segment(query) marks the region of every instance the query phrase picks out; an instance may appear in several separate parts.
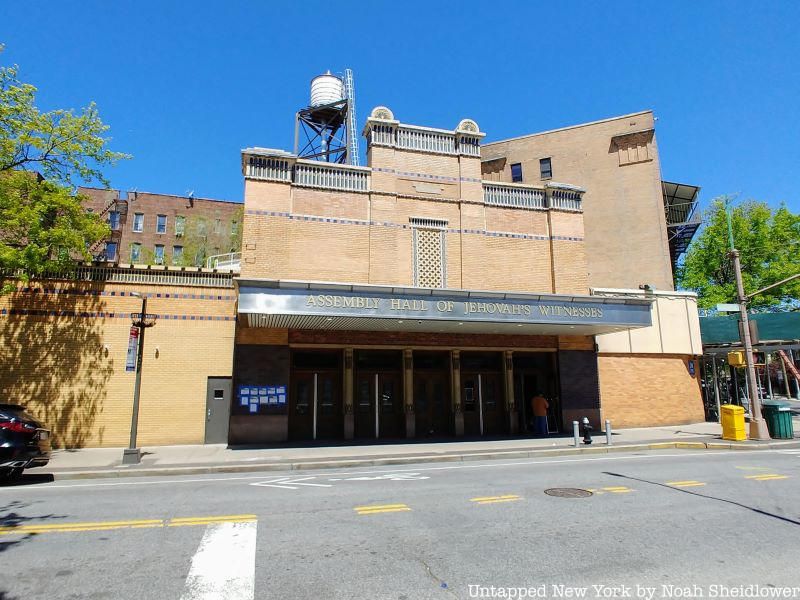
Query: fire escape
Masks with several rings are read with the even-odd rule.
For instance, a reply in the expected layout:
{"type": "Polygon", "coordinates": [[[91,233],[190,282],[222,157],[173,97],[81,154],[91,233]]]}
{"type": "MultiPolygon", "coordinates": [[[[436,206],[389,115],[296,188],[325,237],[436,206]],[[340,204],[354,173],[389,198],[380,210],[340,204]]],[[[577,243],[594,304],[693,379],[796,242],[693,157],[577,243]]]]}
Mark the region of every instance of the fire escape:
{"type": "Polygon", "coordinates": [[[697,199],[700,188],[692,185],[662,181],[662,190],[668,237],[673,273],[676,269],[680,256],[686,252],[691,241],[701,223],[701,218],[697,208],[698,204],[697,199]]]}

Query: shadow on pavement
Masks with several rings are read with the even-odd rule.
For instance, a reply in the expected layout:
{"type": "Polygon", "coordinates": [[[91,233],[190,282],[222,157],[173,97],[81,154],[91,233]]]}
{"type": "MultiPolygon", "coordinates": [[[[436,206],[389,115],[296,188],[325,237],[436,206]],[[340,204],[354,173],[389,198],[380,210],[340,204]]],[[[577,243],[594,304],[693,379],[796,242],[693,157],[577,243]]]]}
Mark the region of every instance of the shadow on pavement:
{"type": "MultiPolygon", "coordinates": [[[[0,483],[0,487],[8,487],[32,485],[47,483],[50,483],[54,481],[54,475],[47,473],[43,473],[29,474],[25,473],[15,479],[8,480],[4,480],[0,483]]],[[[0,514],[0,521],[2,518],[2,514],[0,514]]]]}
{"type": "Polygon", "coordinates": [[[699,493],[688,489],[678,488],[662,483],[611,472],[603,472],[604,474],[630,480],[661,487],[674,491],[724,503],[730,504],[753,512],[762,515],[796,525],[800,525],[800,521],[779,515],[732,500],[699,493]]]}

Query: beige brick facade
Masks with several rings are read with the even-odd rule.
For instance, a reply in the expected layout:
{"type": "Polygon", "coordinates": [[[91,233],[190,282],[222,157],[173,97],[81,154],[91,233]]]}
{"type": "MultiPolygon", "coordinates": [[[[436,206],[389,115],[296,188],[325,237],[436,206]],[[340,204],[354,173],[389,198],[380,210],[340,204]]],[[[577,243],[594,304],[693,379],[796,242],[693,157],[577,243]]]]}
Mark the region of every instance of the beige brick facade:
{"type": "Polygon", "coordinates": [[[696,423],[704,420],[704,413],[698,377],[690,377],[688,362],[693,361],[697,373],[697,358],[688,355],[618,354],[598,354],[598,363],[602,418],[611,420],[613,428],[642,427],[696,423]]]}
{"type": "Polygon", "coordinates": [[[650,110],[638,113],[482,145],[483,179],[512,182],[511,164],[521,164],[523,183],[537,184],[549,181],[566,182],[586,188],[583,204],[589,287],[636,288],[645,282],[661,290],[673,290],[673,282],[661,185],[661,171],[654,129],[654,116],[650,110]],[[539,160],[546,158],[551,159],[552,177],[542,179],[539,160]]]}
{"type": "MultiPolygon", "coordinates": [[[[370,185],[368,192],[336,191],[306,187],[290,181],[277,182],[246,175],[245,185],[245,220],[242,269],[243,278],[262,278],[404,285],[414,285],[414,260],[412,218],[441,221],[445,230],[444,257],[447,288],[586,294],[588,290],[583,218],[580,211],[539,208],[527,209],[492,205],[485,202],[479,156],[453,155],[372,144],[368,153],[370,185]]],[[[340,172],[345,177],[349,172],[341,167],[340,172]]]]}
{"type": "Polygon", "coordinates": [[[129,295],[134,291],[148,295],[148,312],[160,315],[155,326],[146,330],[139,421],[139,445],[203,443],[205,427],[206,384],[208,376],[231,376],[234,338],[234,288],[159,284],[95,283],[49,281],[36,282],[0,298],[0,394],[6,402],[20,403],[52,429],[57,447],[127,446],[129,439],[135,373],[126,371],[127,346],[131,324],[130,313],[140,311],[141,299],[129,295]]]}

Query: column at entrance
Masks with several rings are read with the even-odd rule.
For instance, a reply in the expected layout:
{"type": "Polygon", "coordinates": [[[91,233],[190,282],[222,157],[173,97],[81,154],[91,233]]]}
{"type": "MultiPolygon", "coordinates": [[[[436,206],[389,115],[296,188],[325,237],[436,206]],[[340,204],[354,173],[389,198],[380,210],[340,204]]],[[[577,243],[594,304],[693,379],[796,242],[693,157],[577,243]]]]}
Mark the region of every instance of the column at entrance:
{"type": "Polygon", "coordinates": [[[513,351],[504,351],[504,383],[508,422],[507,427],[510,434],[515,436],[518,432],[518,416],[517,405],[514,392],[515,388],[514,383],[513,356],[513,351]]]}
{"type": "Polygon", "coordinates": [[[414,410],[414,398],[413,383],[414,379],[413,366],[413,351],[410,349],[404,349],[403,354],[403,375],[405,424],[406,438],[414,438],[416,434],[416,422],[414,410]]]}
{"type": "Polygon", "coordinates": [[[349,440],[354,438],[354,413],[353,409],[354,401],[354,375],[353,364],[354,348],[346,348],[344,352],[344,404],[343,408],[344,414],[344,438],[349,440]]]}
{"type": "Polygon", "coordinates": [[[451,350],[451,383],[452,409],[454,420],[454,435],[459,436],[464,436],[464,419],[462,402],[461,397],[461,381],[460,358],[460,350],[451,350]]]}

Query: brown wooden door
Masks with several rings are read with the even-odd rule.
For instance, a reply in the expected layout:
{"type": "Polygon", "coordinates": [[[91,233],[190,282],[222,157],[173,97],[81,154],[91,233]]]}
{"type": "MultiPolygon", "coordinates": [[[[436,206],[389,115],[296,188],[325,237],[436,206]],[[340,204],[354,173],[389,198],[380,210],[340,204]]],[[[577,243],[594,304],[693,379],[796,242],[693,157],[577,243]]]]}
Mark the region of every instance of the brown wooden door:
{"type": "Polygon", "coordinates": [[[289,437],[293,440],[313,440],[314,404],[314,373],[295,372],[292,376],[289,411],[289,437]]]}
{"type": "Polygon", "coordinates": [[[292,381],[291,402],[289,409],[289,432],[291,440],[339,439],[343,438],[343,418],[340,376],[338,372],[294,372],[292,381]]]}
{"type": "Polygon", "coordinates": [[[414,379],[415,431],[417,437],[436,437],[448,435],[451,431],[450,416],[450,397],[448,379],[447,374],[435,372],[415,372],[414,379]]]}
{"type": "Polygon", "coordinates": [[[482,373],[480,376],[480,403],[483,414],[483,436],[490,436],[504,435],[508,433],[505,421],[506,411],[502,384],[500,375],[496,373],[482,373]]]}
{"type": "Polygon", "coordinates": [[[465,435],[481,436],[502,435],[507,433],[505,422],[506,412],[501,377],[498,373],[468,373],[462,374],[462,405],[464,416],[465,435]]]}
{"type": "Polygon", "coordinates": [[[316,374],[316,439],[341,439],[344,433],[343,426],[342,388],[339,372],[322,372],[316,374]]]}
{"type": "Polygon", "coordinates": [[[482,423],[482,417],[480,413],[480,401],[479,397],[480,391],[478,374],[462,373],[461,394],[461,398],[464,421],[464,434],[467,436],[476,436],[481,435],[482,423]]]}
{"type": "Polygon", "coordinates": [[[394,372],[385,372],[363,371],[358,373],[356,377],[355,402],[355,436],[362,439],[393,438],[404,437],[405,424],[401,378],[399,374],[394,372]]]}

